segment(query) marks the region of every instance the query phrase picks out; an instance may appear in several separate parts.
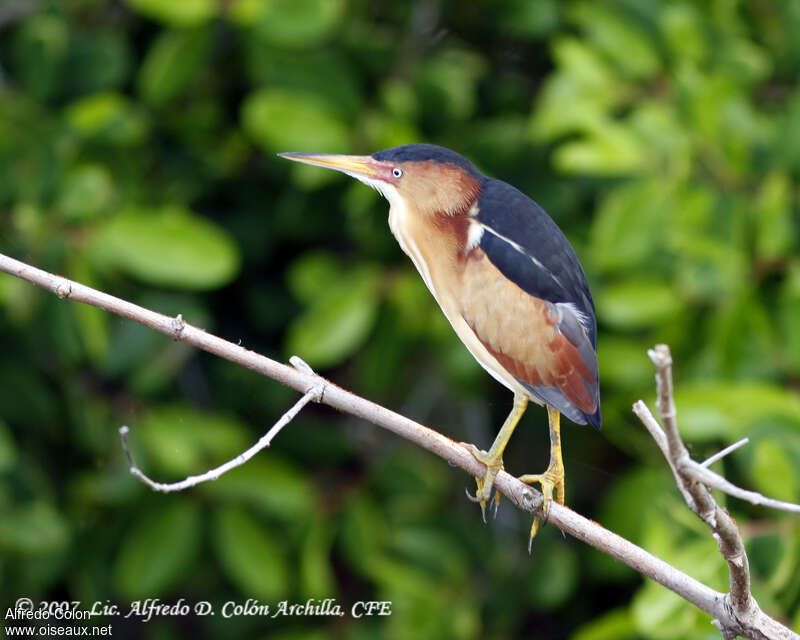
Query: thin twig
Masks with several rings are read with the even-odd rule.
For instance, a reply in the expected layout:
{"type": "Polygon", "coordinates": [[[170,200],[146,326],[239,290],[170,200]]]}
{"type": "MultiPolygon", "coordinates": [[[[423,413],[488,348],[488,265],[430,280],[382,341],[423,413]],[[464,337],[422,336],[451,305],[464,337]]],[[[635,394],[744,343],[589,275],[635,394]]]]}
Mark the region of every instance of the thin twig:
{"type": "Polygon", "coordinates": [[[127,437],[130,431],[129,427],[124,425],[119,428],[122,446],[130,465],[130,473],[154,490],[166,493],[170,492],[181,491],[205,482],[217,479],[229,471],[245,463],[263,449],[269,446],[274,437],[311,401],[321,397],[323,387],[319,386],[311,389],[294,404],[254,445],[233,459],[200,475],[189,476],[183,480],[171,483],[163,483],[152,480],[137,465],[128,444],[127,437]]]}
{"type": "Polygon", "coordinates": [[[749,438],[746,437],[732,444],[713,455],[701,463],[699,463],[701,467],[707,468],[731,453],[749,443],[749,438]]]}
{"type": "MultiPolygon", "coordinates": [[[[647,353],[656,368],[657,408],[661,422],[660,426],[641,400],[634,405],[634,410],[653,437],[665,456],[676,478],[676,482],[688,505],[709,527],[729,568],[729,593],[724,597],[729,616],[722,618],[718,616],[713,622],[720,630],[724,638],[733,638],[740,634],[750,638],[796,638],[800,637],[762,612],[750,591],[750,577],[749,564],[741,534],[731,516],[715,502],[705,480],[712,480],[719,486],[723,485],[717,481],[722,479],[726,486],[736,488],[717,474],[692,460],[680,435],[677,423],[677,412],[673,395],[672,370],[672,358],[667,345],[657,345],[647,353]],[[659,433],[663,424],[663,436],[659,433]]],[[[714,458],[718,459],[730,451],[730,447],[714,458]]]]}
{"type": "Polygon", "coordinates": [[[759,493],[743,489],[733,484],[715,472],[702,466],[702,464],[695,463],[686,467],[685,472],[695,480],[712,489],[718,490],[726,494],[758,506],[762,506],[778,510],[794,513],[800,513],[800,505],[767,497],[759,493]]]}
{"type": "MultiPolygon", "coordinates": [[[[0,254],[0,270],[38,285],[62,297],[89,304],[146,325],[176,340],[182,341],[258,372],[305,394],[322,380],[319,376],[282,364],[205,332],[184,322],[182,318],[171,318],[47,272],[0,254]]],[[[556,502],[551,502],[547,515],[548,523],[596,548],[664,586],[722,622],[726,629],[738,624],[723,593],[714,590],[632,543],[556,502]]],[[[325,381],[324,395],[320,401],[339,410],[367,420],[420,446],[476,477],[483,477],[486,469],[468,450],[440,433],[325,381]]],[[[502,470],[495,479],[495,487],[520,509],[541,516],[542,494],[502,470]]],[[[757,622],[768,632],[750,637],[800,639],[784,626],[762,613],[757,622]]]]}
{"type": "Polygon", "coordinates": [[[675,479],[677,486],[685,501],[694,512],[694,500],[692,496],[681,479],[676,465],[670,453],[666,435],[660,425],[647,406],[641,399],[633,404],[632,409],[634,413],[640,419],[651,435],[661,451],[671,470],[675,479]]]}

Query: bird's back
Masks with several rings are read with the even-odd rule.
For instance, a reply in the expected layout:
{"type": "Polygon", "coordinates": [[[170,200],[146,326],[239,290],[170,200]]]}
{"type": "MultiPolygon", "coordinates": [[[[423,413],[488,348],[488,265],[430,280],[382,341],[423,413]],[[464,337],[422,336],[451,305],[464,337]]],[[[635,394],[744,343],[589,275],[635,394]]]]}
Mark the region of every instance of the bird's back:
{"type": "Polygon", "coordinates": [[[496,317],[484,319],[480,338],[485,341],[493,334],[491,327],[522,323],[530,330],[506,331],[502,340],[489,345],[493,355],[528,391],[533,397],[559,410],[573,421],[601,426],[596,349],[596,320],[593,302],[583,270],[570,243],[550,216],[532,200],[511,185],[495,179],[484,178],[473,216],[482,229],[479,245],[475,248],[507,279],[520,291],[514,299],[507,285],[493,294],[496,301],[515,299],[513,308],[498,308],[488,312],[496,317]],[[512,319],[507,314],[524,315],[512,319]]]}

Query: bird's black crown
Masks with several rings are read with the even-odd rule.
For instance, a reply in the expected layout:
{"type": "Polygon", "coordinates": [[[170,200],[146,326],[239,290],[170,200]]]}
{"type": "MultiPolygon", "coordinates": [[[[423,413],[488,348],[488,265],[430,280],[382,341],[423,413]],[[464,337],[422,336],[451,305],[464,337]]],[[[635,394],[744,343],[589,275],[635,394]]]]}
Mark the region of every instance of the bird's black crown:
{"type": "Polygon", "coordinates": [[[375,153],[371,156],[376,160],[390,162],[416,162],[431,161],[456,165],[471,175],[478,178],[483,176],[471,162],[459,154],[444,147],[428,144],[408,144],[387,149],[375,153]]]}

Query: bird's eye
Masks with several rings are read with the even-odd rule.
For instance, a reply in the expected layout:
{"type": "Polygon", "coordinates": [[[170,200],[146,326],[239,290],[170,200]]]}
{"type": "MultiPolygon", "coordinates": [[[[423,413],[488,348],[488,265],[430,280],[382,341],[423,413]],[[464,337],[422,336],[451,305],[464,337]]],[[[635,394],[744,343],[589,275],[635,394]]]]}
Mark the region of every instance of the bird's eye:
{"type": "Polygon", "coordinates": [[[403,176],[403,172],[402,169],[398,168],[394,168],[392,172],[392,173],[395,178],[399,178],[403,176]]]}

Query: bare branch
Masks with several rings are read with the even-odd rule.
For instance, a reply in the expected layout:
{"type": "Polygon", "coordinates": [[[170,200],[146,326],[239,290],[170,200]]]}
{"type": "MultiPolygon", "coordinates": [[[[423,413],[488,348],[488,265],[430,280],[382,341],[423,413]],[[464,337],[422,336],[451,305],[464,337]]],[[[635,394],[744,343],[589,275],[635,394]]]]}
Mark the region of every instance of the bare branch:
{"type": "MultiPolygon", "coordinates": [[[[648,351],[648,355],[656,367],[657,409],[664,431],[641,400],[633,408],[664,454],[676,478],[676,482],[688,505],[709,527],[729,568],[729,592],[725,597],[727,617],[717,617],[714,622],[725,638],[733,638],[740,634],[750,638],[799,638],[792,631],[768,617],[761,611],[751,593],[749,564],[741,534],[731,516],[716,503],[707,484],[742,491],[691,458],[681,438],[677,423],[677,411],[673,396],[672,359],[668,346],[661,344],[648,351]]],[[[709,464],[745,443],[740,442],[711,458],[709,464]]]]}
{"type": "MultiPolygon", "coordinates": [[[[422,447],[476,477],[483,477],[486,469],[467,449],[442,434],[347,391],[309,371],[282,364],[215,336],[184,322],[181,316],[171,318],[47,272],[0,254],[0,270],[38,285],[62,297],[89,304],[146,325],[176,340],[182,341],[246,367],[305,394],[325,383],[324,392],[318,401],[344,412],[360,417],[392,432],[422,447]]],[[[751,599],[756,613],[754,627],[742,627],[727,595],[714,590],[625,539],[565,507],[553,501],[548,509],[547,518],[549,523],[631,567],[645,576],[661,584],[717,619],[725,630],[733,630],[753,638],[774,638],[800,640],[799,636],[761,612],[751,599]]],[[[520,509],[542,517],[542,494],[504,471],[499,471],[494,486],[520,509]]]]}
{"type": "Polygon", "coordinates": [[[702,464],[695,463],[686,467],[685,472],[698,482],[731,496],[756,505],[794,513],[800,513],[800,505],[766,497],[759,493],[743,489],[731,483],[723,477],[711,470],[705,468],[702,464]]]}
{"type": "Polygon", "coordinates": [[[130,473],[154,490],[167,493],[188,489],[204,482],[217,479],[229,471],[245,463],[263,449],[269,446],[274,437],[311,401],[320,399],[325,386],[321,385],[310,389],[273,425],[267,433],[263,436],[251,447],[233,459],[200,475],[189,476],[181,481],[170,483],[161,483],[153,480],[143,473],[136,463],[129,447],[127,437],[130,431],[129,427],[123,425],[119,430],[122,446],[130,465],[130,473]]]}
{"type": "Polygon", "coordinates": [[[660,425],[647,406],[642,400],[638,400],[632,407],[634,414],[637,415],[648,430],[664,456],[675,478],[676,484],[686,502],[694,512],[695,511],[693,498],[686,488],[680,477],[678,470],[670,454],[666,435],[660,425]]]}

